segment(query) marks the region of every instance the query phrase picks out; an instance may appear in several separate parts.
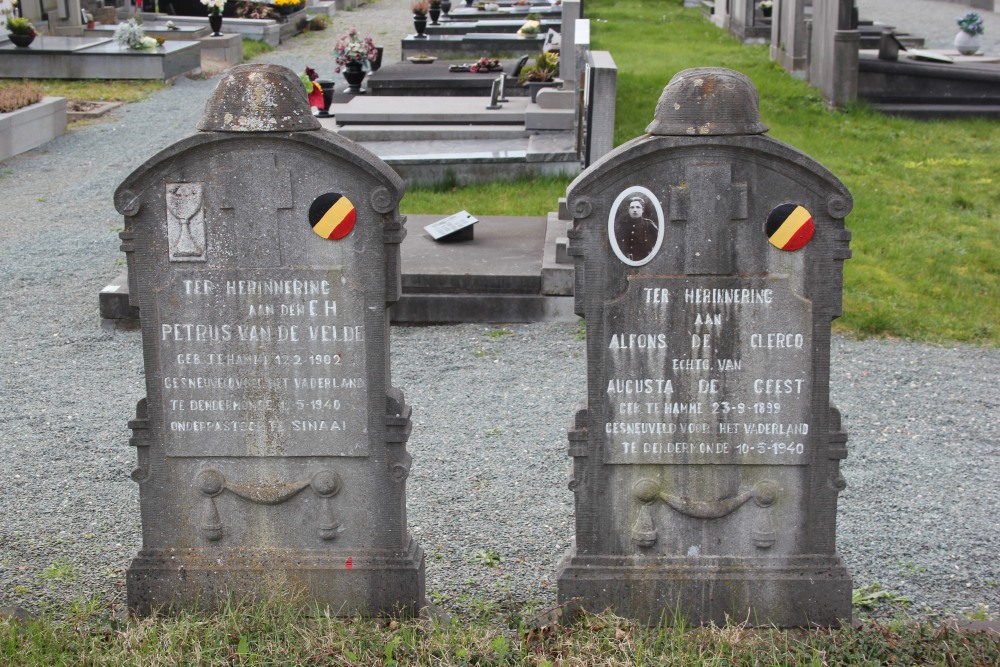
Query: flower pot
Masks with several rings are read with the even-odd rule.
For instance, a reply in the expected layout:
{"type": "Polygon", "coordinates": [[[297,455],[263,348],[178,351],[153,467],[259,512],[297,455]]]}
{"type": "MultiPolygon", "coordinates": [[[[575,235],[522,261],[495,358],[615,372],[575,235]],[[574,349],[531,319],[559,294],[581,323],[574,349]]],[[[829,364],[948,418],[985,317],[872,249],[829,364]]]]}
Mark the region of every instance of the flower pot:
{"type": "Polygon", "coordinates": [[[545,88],[552,88],[558,85],[556,81],[538,82],[532,81],[527,83],[530,95],[530,99],[532,103],[536,102],[536,98],[539,91],[545,88]]]}
{"type": "Polygon", "coordinates": [[[221,29],[222,22],[223,18],[221,13],[213,13],[208,16],[209,23],[212,30],[212,36],[222,36],[221,29]]]}
{"type": "Polygon", "coordinates": [[[773,7],[761,7],[761,12],[763,17],[768,18],[772,16],[773,7]]]}
{"type": "Polygon", "coordinates": [[[362,94],[366,92],[361,86],[366,73],[360,63],[356,62],[352,62],[345,66],[343,73],[345,79],[348,85],[344,92],[351,94],[362,94]]]}
{"type": "Polygon", "coordinates": [[[36,35],[9,34],[8,37],[15,46],[24,48],[29,46],[35,39],[36,35]]]}
{"type": "Polygon", "coordinates": [[[979,52],[981,44],[980,35],[976,34],[971,34],[964,31],[960,30],[956,36],[954,42],[956,48],[961,55],[973,55],[979,52]]]}
{"type": "Polygon", "coordinates": [[[415,38],[428,38],[424,33],[427,23],[427,19],[426,15],[415,14],[413,18],[415,28],[417,33],[415,38]]]}

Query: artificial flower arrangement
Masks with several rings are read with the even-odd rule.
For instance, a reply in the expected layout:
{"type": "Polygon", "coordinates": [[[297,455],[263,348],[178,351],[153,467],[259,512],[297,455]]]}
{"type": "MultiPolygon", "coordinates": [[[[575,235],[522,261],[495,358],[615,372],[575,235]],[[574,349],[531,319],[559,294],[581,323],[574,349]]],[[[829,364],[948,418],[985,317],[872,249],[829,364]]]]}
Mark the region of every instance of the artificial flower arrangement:
{"type": "Polygon", "coordinates": [[[270,5],[264,3],[247,0],[249,1],[237,3],[235,11],[236,16],[240,18],[257,19],[275,19],[279,17],[278,12],[270,5]]]}
{"type": "Polygon", "coordinates": [[[533,36],[537,35],[540,29],[540,21],[536,19],[533,19],[529,17],[517,32],[518,35],[525,36],[533,36]]]}
{"type": "Polygon", "coordinates": [[[763,10],[769,10],[773,9],[773,0],[761,0],[759,3],[759,7],[763,10]]]}
{"type": "Polygon", "coordinates": [[[430,6],[429,0],[414,0],[411,4],[411,10],[415,16],[424,16],[428,13],[430,6]]]}
{"type": "Polygon", "coordinates": [[[537,57],[534,65],[523,68],[518,77],[520,83],[537,82],[548,82],[553,81],[559,70],[559,53],[554,51],[548,51],[537,57]]]}
{"type": "Polygon", "coordinates": [[[502,70],[499,59],[483,57],[468,67],[469,72],[478,73],[485,73],[502,70]]]}
{"type": "Polygon", "coordinates": [[[353,63],[357,63],[366,66],[377,58],[377,50],[370,36],[361,36],[357,28],[353,27],[339,37],[334,47],[335,58],[337,65],[336,72],[341,72],[343,68],[353,63]]]}
{"type": "Polygon", "coordinates": [[[307,66],[304,71],[300,76],[306,90],[310,106],[315,107],[320,110],[324,110],[325,108],[323,97],[323,91],[318,81],[318,73],[312,68],[307,66]]]}
{"type": "Polygon", "coordinates": [[[226,0],[200,0],[203,5],[208,8],[209,14],[221,14],[225,5],[226,0]]]}
{"type": "Polygon", "coordinates": [[[135,18],[129,18],[128,20],[118,24],[114,34],[114,38],[119,47],[123,49],[143,50],[156,48],[158,45],[158,41],[151,37],[146,36],[143,28],[135,18]]]}
{"type": "Polygon", "coordinates": [[[289,8],[299,6],[304,4],[304,0],[272,0],[273,4],[278,7],[284,7],[289,8]]]}
{"type": "Polygon", "coordinates": [[[984,25],[983,20],[980,15],[974,12],[969,12],[957,19],[957,23],[961,31],[971,35],[980,35],[984,33],[984,25]]]}
{"type": "Polygon", "coordinates": [[[28,19],[23,17],[18,17],[11,14],[6,18],[6,27],[9,32],[14,35],[35,36],[38,34],[28,19]]]}

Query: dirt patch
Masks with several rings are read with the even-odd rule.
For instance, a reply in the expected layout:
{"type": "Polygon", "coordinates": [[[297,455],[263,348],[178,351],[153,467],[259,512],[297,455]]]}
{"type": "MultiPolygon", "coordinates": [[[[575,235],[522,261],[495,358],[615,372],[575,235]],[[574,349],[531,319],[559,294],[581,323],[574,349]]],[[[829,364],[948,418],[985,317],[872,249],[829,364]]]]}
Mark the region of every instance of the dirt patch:
{"type": "Polygon", "coordinates": [[[125,103],[114,101],[110,102],[100,101],[76,100],[71,100],[67,102],[67,116],[70,121],[86,119],[91,119],[99,117],[110,111],[123,105],[125,103]]]}

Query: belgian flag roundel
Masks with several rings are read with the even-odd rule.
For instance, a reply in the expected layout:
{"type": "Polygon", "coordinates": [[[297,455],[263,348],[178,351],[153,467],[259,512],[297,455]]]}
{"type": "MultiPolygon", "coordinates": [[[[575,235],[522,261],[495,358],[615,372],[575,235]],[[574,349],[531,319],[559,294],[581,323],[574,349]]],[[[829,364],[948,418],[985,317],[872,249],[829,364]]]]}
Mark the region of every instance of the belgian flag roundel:
{"type": "Polygon", "coordinates": [[[316,198],[310,207],[308,215],[309,222],[314,232],[324,239],[337,240],[341,239],[348,235],[355,226],[356,212],[354,205],[346,196],[338,193],[326,193],[316,198]]]}
{"type": "Polygon", "coordinates": [[[811,214],[802,206],[791,203],[785,203],[774,208],[768,215],[765,226],[765,230],[771,244],[784,251],[796,251],[807,245],[814,235],[815,227],[811,214]]]}

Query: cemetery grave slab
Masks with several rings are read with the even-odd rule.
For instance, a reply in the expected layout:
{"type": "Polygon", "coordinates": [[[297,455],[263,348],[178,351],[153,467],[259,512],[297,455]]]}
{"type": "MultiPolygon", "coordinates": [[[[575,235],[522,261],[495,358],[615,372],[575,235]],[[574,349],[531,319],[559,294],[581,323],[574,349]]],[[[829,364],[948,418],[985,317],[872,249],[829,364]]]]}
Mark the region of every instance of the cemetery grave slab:
{"type": "Polygon", "coordinates": [[[0,161],[42,145],[67,131],[67,98],[46,96],[38,102],[11,112],[0,113],[0,161]]]}
{"type": "MultiPolygon", "coordinates": [[[[189,24],[176,26],[172,29],[167,26],[165,21],[144,21],[142,25],[144,31],[147,36],[164,39],[170,41],[197,41],[212,34],[208,25],[189,24]]],[[[83,33],[84,37],[113,38],[118,25],[110,24],[97,24],[92,28],[84,28],[83,33]]]]}
{"type": "MultiPolygon", "coordinates": [[[[429,23],[425,30],[425,34],[432,35],[462,35],[470,33],[517,33],[525,23],[525,19],[492,19],[490,20],[464,21],[441,22],[438,26],[429,23]]],[[[543,33],[547,30],[551,29],[558,32],[562,25],[558,15],[553,18],[539,20],[539,32],[543,33]]]]}
{"type": "Polygon", "coordinates": [[[545,41],[544,35],[526,36],[501,33],[471,33],[463,35],[441,35],[418,38],[414,35],[401,39],[402,58],[407,58],[422,54],[426,54],[446,59],[475,59],[492,54],[500,54],[506,57],[540,54],[545,41]]]}
{"type": "MultiPolygon", "coordinates": [[[[527,89],[517,85],[517,79],[513,75],[517,59],[507,59],[500,62],[503,70],[489,73],[463,72],[450,71],[451,67],[464,65],[475,61],[463,60],[440,60],[427,64],[417,64],[406,61],[384,66],[366,78],[365,84],[370,95],[379,96],[484,97],[489,98],[492,82],[499,76],[505,76],[505,96],[527,96],[527,89]]],[[[446,107],[448,101],[441,104],[446,107]]]]}
{"type": "Polygon", "coordinates": [[[888,113],[919,118],[938,118],[980,116],[997,117],[1000,106],[1000,65],[985,57],[952,55],[954,63],[924,62],[908,58],[905,51],[900,51],[896,61],[879,59],[877,51],[860,51],[857,90],[858,97],[867,101],[875,108],[888,113]]]}
{"type": "Polygon", "coordinates": [[[337,125],[344,126],[355,124],[390,124],[394,125],[413,124],[512,124],[523,125],[529,100],[523,97],[513,98],[499,110],[488,110],[489,98],[456,97],[448,99],[446,103],[434,97],[400,97],[359,95],[353,97],[347,104],[331,104],[330,113],[334,115],[337,125]]]}
{"type": "MultiPolygon", "coordinates": [[[[549,266],[550,275],[543,277],[543,262],[549,242],[555,243],[554,228],[565,229],[565,222],[530,217],[480,216],[472,240],[449,243],[435,242],[429,234],[411,233],[404,242],[402,251],[404,269],[401,299],[391,308],[392,322],[401,324],[414,323],[575,321],[571,297],[550,285],[572,283],[573,265],[549,266]]],[[[407,223],[412,231],[441,220],[441,216],[410,215],[407,223]]]]}
{"type": "Polygon", "coordinates": [[[167,80],[200,69],[200,46],[199,42],[168,41],[154,50],[121,50],[112,38],[39,36],[27,48],[19,48],[8,42],[0,42],[0,78],[121,79],[167,80]]]}

